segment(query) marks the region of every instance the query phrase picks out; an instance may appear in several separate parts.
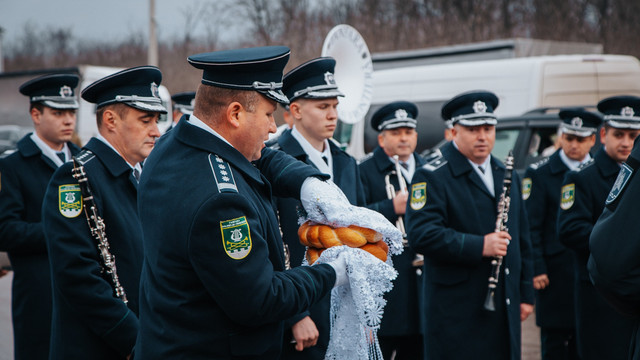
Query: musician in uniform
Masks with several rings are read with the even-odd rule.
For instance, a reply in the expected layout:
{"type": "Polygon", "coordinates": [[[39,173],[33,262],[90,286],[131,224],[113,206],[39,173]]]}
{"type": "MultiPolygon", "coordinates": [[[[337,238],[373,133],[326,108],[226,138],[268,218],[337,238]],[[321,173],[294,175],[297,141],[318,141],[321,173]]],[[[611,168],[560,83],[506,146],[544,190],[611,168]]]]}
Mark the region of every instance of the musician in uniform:
{"type": "Polygon", "coordinates": [[[121,71],[94,82],[82,91],[82,99],[97,105],[96,117],[99,135],[91,139],[77,156],[77,163],[67,163],[57,170],[48,186],[43,205],[43,220],[52,272],[53,298],[53,314],[50,359],[123,359],[130,358],[138,331],[138,296],[139,280],[142,263],[142,231],[137,213],[137,188],[141,162],[148,156],[160,134],[157,125],[161,113],[167,113],[157,92],[162,77],[158,67],[142,66],[121,71]],[[115,296],[115,282],[108,272],[108,257],[99,253],[97,235],[108,241],[108,250],[115,258],[119,282],[124,289],[128,303],[123,302],[124,298],[115,296]],[[83,198],[79,182],[72,174],[73,166],[83,166],[93,198],[83,198]],[[84,212],[93,203],[104,223],[105,229],[94,223],[90,226],[84,212]]]}
{"type": "Polygon", "coordinates": [[[173,121],[168,130],[167,131],[175,127],[180,119],[184,115],[191,115],[193,111],[195,98],[195,92],[191,91],[174,94],[171,96],[172,102],[172,113],[173,121]]]}
{"type": "Polygon", "coordinates": [[[48,359],[51,322],[51,279],[44,232],[41,220],[42,202],[47,185],[55,170],[79,150],[71,141],[76,122],[77,97],[73,92],[79,81],[76,74],[56,74],[43,76],[28,81],[20,87],[20,92],[30,98],[30,115],[34,125],[34,132],[27,135],[18,142],[16,151],[5,158],[0,159],[0,251],[7,251],[11,260],[14,275],[12,287],[12,316],[15,359],[48,359]]]}
{"type": "MultiPolygon", "coordinates": [[[[140,186],[140,214],[144,236],[145,257],[141,280],[140,333],[136,347],[136,359],[162,359],[176,357],[192,359],[279,359],[283,342],[284,320],[304,311],[327,295],[335,285],[346,282],[346,265],[343,256],[330,263],[285,269],[284,249],[272,196],[300,198],[305,209],[312,213],[322,212],[329,220],[339,215],[330,204],[337,202],[356,217],[378,215],[368,209],[349,205],[338,186],[321,180],[329,178],[318,170],[282,152],[264,147],[264,141],[277,129],[273,118],[277,103],[285,104],[289,101],[282,91],[282,71],[289,57],[289,49],[283,45],[197,54],[189,57],[189,63],[203,71],[202,84],[197,88],[194,115],[183,118],[175,129],[161,139],[146,163],[140,186]]],[[[311,338],[301,346],[311,347],[316,341],[311,338]]],[[[386,227],[393,227],[381,217],[386,227]]]]}
{"type": "Polygon", "coordinates": [[[523,195],[529,216],[531,233],[531,240],[534,252],[534,274],[533,285],[536,290],[536,322],[541,332],[541,350],[543,359],[577,359],[577,353],[575,331],[574,285],[575,281],[574,266],[575,257],[572,251],[564,246],[558,238],[556,226],[562,182],[567,171],[574,170],[591,159],[589,152],[595,141],[595,134],[602,121],[600,116],[579,108],[562,110],[558,113],[562,123],[560,127],[561,148],[552,155],[532,165],[526,170],[523,182],[523,195]]]}
{"type": "Polygon", "coordinates": [[[442,117],[453,122],[453,140],[441,149],[442,156],[434,159],[417,170],[412,179],[406,215],[407,233],[410,246],[417,252],[424,255],[424,324],[425,359],[521,359],[521,324],[533,310],[532,253],[526,212],[521,200],[520,183],[515,172],[510,187],[510,203],[507,216],[501,212],[496,216],[506,171],[505,165],[491,155],[495,139],[496,117],[493,113],[498,104],[497,95],[484,91],[474,91],[461,94],[448,101],[442,108],[442,117]],[[498,271],[499,275],[494,295],[494,310],[490,311],[484,306],[488,293],[489,277],[498,271]],[[502,256],[502,267],[492,267],[492,258],[502,256]],[[497,223],[507,222],[508,231],[496,231],[497,223]]]}
{"type": "Polygon", "coordinates": [[[604,125],[600,130],[600,138],[603,146],[595,155],[593,160],[585,164],[576,171],[567,172],[563,181],[558,219],[558,235],[561,242],[575,252],[576,258],[575,268],[576,276],[576,330],[578,350],[581,359],[625,359],[635,326],[631,320],[615,311],[596,290],[590,280],[587,268],[587,263],[589,256],[589,237],[595,224],[603,210],[607,196],[615,181],[622,163],[626,161],[632,149],[634,140],[640,132],[640,121],[630,114],[639,106],[638,97],[614,97],[605,99],[598,103],[598,110],[605,115],[604,125]]]}
{"type": "MultiPolygon", "coordinates": [[[[364,194],[356,161],[339,147],[331,138],[337,125],[338,118],[337,113],[338,98],[343,96],[336,85],[333,75],[336,61],[329,57],[321,57],[303,63],[286,74],[283,79],[283,92],[289,99],[288,111],[293,121],[293,127],[284,131],[278,138],[277,143],[273,148],[282,151],[330,176],[331,180],[342,190],[352,205],[364,205],[364,194]]],[[[330,296],[327,296],[307,312],[300,313],[285,323],[286,331],[282,359],[323,359],[329,342],[329,318],[330,296]],[[302,339],[317,332],[319,336],[316,345],[304,351],[302,347],[302,339]],[[293,338],[296,343],[290,343],[293,338]]],[[[290,266],[295,267],[302,265],[305,249],[297,235],[300,203],[296,198],[277,197],[276,202],[283,239],[290,253],[290,266]]]]}
{"type": "MultiPolygon", "coordinates": [[[[638,240],[640,232],[640,224],[637,220],[637,208],[640,197],[640,179],[637,175],[640,165],[640,141],[636,138],[632,151],[622,165],[615,181],[605,201],[604,209],[594,226],[589,239],[590,255],[587,266],[591,280],[596,288],[614,308],[634,321],[634,327],[628,351],[628,359],[640,360],[640,332],[638,331],[640,315],[640,244],[638,240]]],[[[610,122],[625,123],[636,128],[640,121],[640,98],[627,96],[617,98],[622,102],[617,106],[599,106],[598,108],[610,122]]]]}
{"type": "MultiPolygon", "coordinates": [[[[424,160],[415,152],[418,136],[416,129],[418,110],[415,104],[404,101],[396,101],[381,107],[372,116],[371,125],[378,133],[378,145],[372,153],[359,164],[360,175],[365,191],[367,207],[382,213],[391,223],[395,223],[405,215],[408,192],[401,192],[399,182],[400,176],[406,184],[410,184],[415,170],[424,164],[424,160]],[[394,197],[390,198],[385,190],[388,184],[393,186],[394,197]],[[396,154],[401,174],[397,175],[396,154]]],[[[380,346],[385,359],[391,359],[394,351],[396,360],[407,359],[422,359],[422,336],[420,332],[419,311],[418,277],[413,263],[417,255],[411,248],[405,247],[403,253],[393,258],[393,264],[398,273],[398,277],[393,283],[393,289],[384,297],[387,301],[386,309],[378,335],[380,346]]]]}

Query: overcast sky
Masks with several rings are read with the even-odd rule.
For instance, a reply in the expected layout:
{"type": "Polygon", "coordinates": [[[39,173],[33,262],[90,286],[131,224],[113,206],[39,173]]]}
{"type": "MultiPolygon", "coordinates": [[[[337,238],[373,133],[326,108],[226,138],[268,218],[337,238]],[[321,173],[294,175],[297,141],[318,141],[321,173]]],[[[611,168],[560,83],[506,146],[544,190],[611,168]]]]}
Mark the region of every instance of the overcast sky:
{"type": "MultiPolygon", "coordinates": [[[[26,23],[35,24],[40,31],[50,27],[59,28],[70,28],[75,39],[99,39],[104,38],[116,40],[120,40],[133,33],[139,33],[148,34],[149,24],[149,0],[0,0],[0,27],[4,29],[3,39],[5,43],[12,43],[23,34],[23,30],[26,23]]],[[[204,4],[219,1],[217,0],[155,0],[156,14],[158,25],[158,38],[163,39],[171,39],[184,34],[185,20],[183,12],[204,4]]],[[[205,35],[205,29],[195,28],[194,35],[205,35]]]]}

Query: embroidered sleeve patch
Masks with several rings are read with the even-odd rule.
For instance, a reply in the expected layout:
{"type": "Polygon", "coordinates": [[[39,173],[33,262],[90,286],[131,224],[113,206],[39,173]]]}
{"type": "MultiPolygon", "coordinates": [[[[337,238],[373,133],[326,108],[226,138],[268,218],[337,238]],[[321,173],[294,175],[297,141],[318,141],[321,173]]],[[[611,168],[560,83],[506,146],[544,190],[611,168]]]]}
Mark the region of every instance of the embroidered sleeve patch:
{"type": "Polygon", "coordinates": [[[419,210],[425,206],[426,202],[426,190],[427,182],[419,182],[421,183],[412,184],[411,190],[411,194],[410,205],[413,210],[419,210]]]}
{"type": "Polygon", "coordinates": [[[530,197],[532,185],[532,181],[531,178],[524,178],[522,182],[522,194],[523,200],[527,200],[530,197]]]}
{"type": "Polygon", "coordinates": [[[570,209],[574,203],[575,199],[575,184],[571,183],[571,184],[564,185],[561,190],[561,201],[560,205],[561,209],[566,210],[570,209]]]}
{"type": "Polygon", "coordinates": [[[66,185],[59,185],[59,210],[61,214],[65,217],[70,218],[74,218],[78,216],[82,211],[82,199],[80,187],[78,184],[70,184],[66,185]]]}
{"type": "Polygon", "coordinates": [[[239,260],[245,258],[250,252],[252,247],[252,243],[250,235],[250,228],[245,216],[220,222],[223,246],[228,256],[235,260],[239,260]]]}
{"type": "Polygon", "coordinates": [[[607,205],[613,202],[624,188],[625,187],[633,172],[631,167],[624,162],[621,167],[620,171],[610,192],[606,200],[607,205]]]}

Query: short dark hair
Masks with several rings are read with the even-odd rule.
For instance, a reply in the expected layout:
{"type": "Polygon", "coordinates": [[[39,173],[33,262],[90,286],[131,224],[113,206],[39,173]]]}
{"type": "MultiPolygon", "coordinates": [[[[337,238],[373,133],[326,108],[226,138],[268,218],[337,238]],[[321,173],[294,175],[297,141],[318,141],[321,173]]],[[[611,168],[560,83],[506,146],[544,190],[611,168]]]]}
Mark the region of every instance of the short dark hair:
{"type": "Polygon", "coordinates": [[[43,114],[45,106],[43,103],[39,102],[32,102],[31,101],[29,110],[31,113],[31,110],[35,108],[36,109],[43,114]]]}
{"type": "Polygon", "coordinates": [[[195,99],[194,112],[206,114],[218,113],[219,112],[224,111],[229,104],[235,101],[239,102],[247,111],[254,112],[261,95],[255,91],[251,90],[243,90],[229,89],[201,84],[197,89],[195,99]]]}
{"type": "Polygon", "coordinates": [[[103,115],[106,110],[111,110],[118,114],[119,118],[124,118],[127,114],[131,107],[125,104],[121,103],[112,103],[114,104],[109,104],[101,107],[96,110],[96,118],[98,129],[102,123],[102,119],[103,115]]]}

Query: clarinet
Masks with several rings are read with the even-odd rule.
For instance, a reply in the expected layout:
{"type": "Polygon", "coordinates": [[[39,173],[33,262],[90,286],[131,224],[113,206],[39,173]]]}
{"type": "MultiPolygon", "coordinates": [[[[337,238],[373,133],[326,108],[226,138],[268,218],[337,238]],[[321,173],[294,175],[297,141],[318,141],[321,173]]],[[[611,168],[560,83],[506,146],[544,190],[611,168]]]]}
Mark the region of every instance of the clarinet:
{"type": "Polygon", "coordinates": [[[73,164],[72,175],[79,183],[83,200],[83,207],[91,233],[92,237],[96,240],[98,249],[101,259],[101,273],[106,273],[110,275],[111,283],[117,297],[121,299],[126,305],[128,302],[124,288],[120,284],[116,269],[115,256],[109,252],[109,245],[105,230],[105,224],[103,220],[100,216],[89,185],[87,175],[83,166],[74,155],[72,158],[73,164]]]}
{"type": "MultiPolygon", "coordinates": [[[[503,190],[499,200],[496,223],[495,232],[504,231],[508,231],[506,224],[508,220],[508,214],[510,203],[510,191],[512,180],[512,176],[514,161],[513,152],[510,150],[505,162],[506,169],[502,188],[503,190]]],[[[502,256],[496,256],[491,261],[492,269],[488,281],[488,290],[484,305],[485,310],[495,311],[495,304],[494,299],[496,290],[499,280],[499,276],[503,258],[502,256]]]]}

